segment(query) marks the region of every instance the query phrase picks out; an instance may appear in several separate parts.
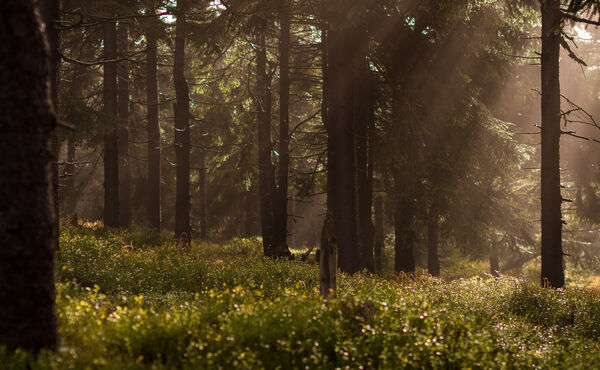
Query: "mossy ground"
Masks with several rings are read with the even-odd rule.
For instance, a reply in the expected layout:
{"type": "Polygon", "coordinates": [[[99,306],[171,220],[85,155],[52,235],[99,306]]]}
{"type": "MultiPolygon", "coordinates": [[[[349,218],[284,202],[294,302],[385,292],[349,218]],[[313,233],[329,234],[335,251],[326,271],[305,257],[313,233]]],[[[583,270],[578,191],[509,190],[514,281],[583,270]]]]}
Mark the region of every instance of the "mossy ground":
{"type": "Polygon", "coordinates": [[[144,231],[105,231],[81,228],[64,228],[61,237],[61,250],[57,265],[57,305],[61,346],[55,353],[44,353],[36,358],[24,352],[10,353],[0,350],[0,364],[7,369],[53,369],[106,368],[110,369],[167,368],[467,368],[596,368],[600,362],[600,302],[595,294],[574,286],[561,290],[541,289],[508,276],[499,279],[483,276],[447,281],[425,277],[412,278],[375,277],[364,274],[339,277],[339,297],[325,305],[318,296],[318,271],[316,265],[287,261],[275,262],[261,257],[260,246],[256,240],[240,239],[224,243],[200,243],[188,248],[179,248],[168,236],[144,231]]]}

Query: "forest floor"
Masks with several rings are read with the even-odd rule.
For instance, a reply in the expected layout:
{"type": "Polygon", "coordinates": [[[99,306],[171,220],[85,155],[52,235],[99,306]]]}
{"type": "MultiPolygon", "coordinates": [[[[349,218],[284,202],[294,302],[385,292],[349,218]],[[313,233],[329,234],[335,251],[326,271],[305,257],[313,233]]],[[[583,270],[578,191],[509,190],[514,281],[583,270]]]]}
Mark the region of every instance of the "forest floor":
{"type": "Polygon", "coordinates": [[[0,364],[9,369],[53,369],[106,368],[110,369],[161,368],[475,368],[596,368],[600,362],[600,300],[587,290],[573,286],[562,290],[541,289],[518,279],[506,277],[497,279],[483,276],[448,281],[426,277],[408,279],[360,275],[338,277],[339,297],[324,305],[318,294],[318,268],[313,264],[289,261],[277,262],[262,258],[260,244],[253,239],[239,239],[220,244],[202,243],[183,250],[170,241],[170,236],[142,231],[106,231],[80,228],[64,228],[61,237],[61,248],[57,264],[57,310],[61,344],[58,350],[35,358],[23,352],[11,353],[0,350],[0,364]]]}

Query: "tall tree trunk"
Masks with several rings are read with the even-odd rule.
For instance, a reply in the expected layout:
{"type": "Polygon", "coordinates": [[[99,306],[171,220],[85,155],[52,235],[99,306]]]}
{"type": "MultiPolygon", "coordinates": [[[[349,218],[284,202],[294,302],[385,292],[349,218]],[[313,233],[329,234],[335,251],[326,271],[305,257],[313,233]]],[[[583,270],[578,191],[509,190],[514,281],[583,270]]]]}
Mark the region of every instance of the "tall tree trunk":
{"type": "Polygon", "coordinates": [[[383,198],[380,196],[375,199],[375,239],[374,256],[375,272],[382,273],[383,251],[385,239],[384,224],[385,220],[384,213],[384,207],[383,198]]]}
{"type": "Polygon", "coordinates": [[[72,226],[78,226],[78,217],[76,211],[75,212],[78,196],[76,193],[75,180],[75,165],[73,164],[75,160],[76,149],[73,137],[69,136],[67,139],[67,164],[65,167],[65,175],[67,176],[66,180],[65,187],[68,197],[66,200],[68,205],[64,211],[67,211],[69,220],[72,226]]]}
{"type": "Polygon", "coordinates": [[[340,269],[347,273],[356,273],[359,269],[360,243],[358,233],[358,201],[355,130],[354,123],[354,101],[353,54],[356,31],[345,24],[343,14],[335,14],[331,12],[330,17],[330,27],[328,37],[328,83],[328,145],[334,147],[328,149],[335,164],[333,167],[331,193],[332,197],[333,215],[335,219],[335,231],[339,257],[338,261],[340,269]]]}
{"type": "Polygon", "coordinates": [[[199,168],[199,195],[200,217],[200,234],[201,240],[208,240],[207,219],[207,197],[206,166],[206,153],[204,150],[200,153],[199,168]]]}
{"type": "Polygon", "coordinates": [[[395,272],[414,273],[415,271],[414,249],[415,237],[415,231],[414,218],[412,206],[412,198],[414,189],[410,185],[413,180],[406,177],[415,175],[412,172],[407,170],[408,164],[411,160],[410,156],[411,152],[407,139],[410,135],[408,130],[403,125],[401,94],[397,85],[393,86],[392,107],[392,114],[393,136],[396,141],[402,144],[402,150],[404,150],[404,158],[400,161],[396,161],[395,167],[392,169],[394,182],[394,219],[395,241],[395,272]]]}
{"type": "Polygon", "coordinates": [[[564,286],[564,276],[562,238],[562,220],[561,209],[562,199],[560,185],[560,162],[559,147],[561,131],[560,124],[560,94],[559,67],[561,28],[560,0],[548,0],[542,6],[542,58],[541,62],[542,100],[542,177],[541,181],[542,233],[542,266],[541,279],[542,285],[549,285],[556,288],[564,286]]]}
{"type": "Polygon", "coordinates": [[[432,276],[436,277],[440,276],[440,264],[438,251],[439,247],[439,219],[434,207],[431,208],[429,214],[427,227],[428,231],[428,261],[427,265],[428,269],[428,273],[432,276]]]}
{"type": "Polygon", "coordinates": [[[175,235],[181,242],[188,243],[191,241],[190,210],[190,156],[189,91],[186,79],[184,74],[185,62],[186,24],[185,8],[181,0],[177,6],[177,16],[175,50],[174,73],[174,80],[177,102],[175,106],[175,146],[177,170],[176,173],[176,199],[175,222],[175,235]]]}
{"type": "Polygon", "coordinates": [[[57,239],[56,230],[57,217],[55,213],[52,175],[54,158],[50,148],[50,140],[55,124],[48,87],[47,48],[34,8],[35,2],[22,0],[3,1],[3,21],[0,25],[0,92],[0,152],[0,246],[0,345],[12,349],[19,347],[36,351],[42,348],[54,348],[57,344],[57,332],[55,311],[54,260],[57,239]]]}
{"type": "Polygon", "coordinates": [[[161,150],[160,135],[159,112],[158,78],[157,75],[157,42],[151,30],[147,36],[147,48],[148,46],[146,65],[147,87],[147,99],[148,109],[147,113],[148,159],[147,209],[147,219],[151,227],[160,230],[161,226],[161,195],[160,188],[161,166],[161,150]]]}
{"type": "Polygon", "coordinates": [[[249,190],[245,192],[245,196],[244,200],[245,204],[245,208],[244,237],[250,237],[256,235],[256,219],[255,214],[257,204],[255,194],[255,185],[252,185],[249,190]]]}
{"type": "Polygon", "coordinates": [[[263,240],[264,255],[270,257],[277,257],[277,248],[275,247],[274,232],[274,218],[273,205],[275,187],[274,184],[274,170],[271,158],[272,145],[271,134],[271,94],[270,81],[267,75],[266,41],[265,36],[267,24],[266,19],[261,15],[257,15],[257,28],[256,32],[257,42],[257,84],[256,105],[258,112],[258,131],[259,189],[261,228],[261,232],[263,240]]]}
{"type": "Polygon", "coordinates": [[[279,45],[280,55],[280,114],[279,137],[279,163],[277,179],[277,183],[278,187],[274,193],[275,197],[273,203],[274,217],[274,246],[277,250],[277,255],[284,256],[291,256],[287,245],[288,195],[288,183],[289,163],[290,159],[289,152],[289,110],[290,70],[289,66],[290,52],[290,7],[289,0],[281,0],[280,9],[280,41],[279,45]]]}
{"type": "Polygon", "coordinates": [[[494,241],[492,243],[489,260],[490,262],[490,274],[495,277],[499,277],[500,275],[499,253],[498,242],[494,241]]]}
{"type": "Polygon", "coordinates": [[[374,254],[373,246],[374,228],[372,220],[372,166],[368,166],[372,161],[371,139],[370,135],[372,132],[371,127],[374,123],[374,92],[371,86],[368,66],[364,57],[367,52],[367,37],[362,35],[360,39],[361,51],[355,62],[355,77],[357,82],[355,86],[354,102],[355,110],[354,114],[356,131],[357,151],[357,166],[359,211],[359,233],[361,249],[359,269],[366,268],[369,272],[374,272],[374,254]]]}
{"type": "MultiPolygon", "coordinates": [[[[52,108],[56,114],[58,111],[58,91],[59,69],[60,58],[59,53],[59,32],[56,26],[56,21],[59,16],[59,0],[46,0],[39,3],[39,7],[42,19],[46,26],[46,36],[49,47],[49,55],[48,62],[49,76],[50,94],[52,101],[52,108]]],[[[59,152],[58,131],[54,130],[52,136],[52,150],[55,158],[53,166],[53,190],[55,213],[59,219],[59,168],[58,163],[59,152]]],[[[59,234],[60,222],[55,223],[57,239],[59,234]]],[[[58,238],[56,241],[56,247],[58,250],[58,238]]]]}
{"type": "MultiPolygon", "coordinates": [[[[120,164],[119,173],[120,221],[120,226],[125,227],[129,227],[131,223],[131,206],[130,202],[131,184],[131,169],[129,163],[129,63],[127,60],[119,61],[117,68],[118,77],[118,104],[119,130],[119,156],[120,164]]],[[[126,23],[119,24],[117,35],[119,55],[122,57],[126,56],[128,52],[128,27],[126,23]]]]}
{"type": "MultiPolygon", "coordinates": [[[[118,133],[115,122],[117,117],[117,64],[114,62],[104,63],[104,85],[103,89],[104,109],[105,116],[108,121],[104,130],[104,221],[105,227],[120,227],[119,206],[119,171],[118,148],[118,133]]],[[[117,47],[116,26],[115,22],[109,21],[104,23],[104,60],[115,60],[117,56],[117,47]]]]}

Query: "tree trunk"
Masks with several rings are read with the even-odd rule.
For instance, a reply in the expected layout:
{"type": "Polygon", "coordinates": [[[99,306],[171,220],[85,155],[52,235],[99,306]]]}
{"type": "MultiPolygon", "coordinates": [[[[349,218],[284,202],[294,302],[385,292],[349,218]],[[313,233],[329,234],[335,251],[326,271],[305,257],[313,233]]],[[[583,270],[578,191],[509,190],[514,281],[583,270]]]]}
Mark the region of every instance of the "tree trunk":
{"type": "MultiPolygon", "coordinates": [[[[103,89],[104,103],[104,112],[107,122],[104,131],[104,219],[105,227],[120,227],[119,206],[119,171],[118,148],[118,134],[115,123],[117,115],[117,64],[114,62],[104,64],[104,85],[103,89]]],[[[111,21],[104,22],[104,60],[114,60],[117,56],[116,24],[111,21]]]]}
{"type": "Polygon", "coordinates": [[[361,50],[355,62],[355,77],[357,82],[355,86],[354,101],[355,110],[354,114],[356,131],[357,155],[358,194],[359,204],[359,233],[361,249],[359,269],[366,268],[369,272],[374,272],[374,254],[373,246],[374,228],[372,220],[372,173],[371,127],[374,123],[374,92],[371,88],[368,66],[364,57],[367,52],[367,40],[366,36],[361,36],[360,41],[356,41],[361,45],[361,50]]]}
{"type": "Polygon", "coordinates": [[[199,195],[200,217],[200,236],[201,240],[208,240],[207,219],[207,194],[206,171],[206,154],[203,150],[200,155],[199,168],[199,195]]]}
{"type": "Polygon", "coordinates": [[[177,102],[174,107],[175,113],[175,133],[176,171],[176,199],[175,222],[175,237],[183,243],[189,243],[191,239],[190,212],[190,145],[189,104],[189,92],[187,82],[184,75],[185,61],[186,26],[185,9],[183,2],[179,2],[177,8],[177,16],[175,50],[174,73],[174,80],[177,102]]]}
{"type": "Polygon", "coordinates": [[[335,234],[335,224],[333,215],[331,213],[327,213],[321,235],[321,251],[319,256],[320,274],[320,292],[322,297],[326,299],[331,295],[335,297],[337,288],[337,283],[336,279],[338,260],[337,262],[338,252],[335,234]]]}
{"type": "Polygon", "coordinates": [[[498,244],[495,240],[492,243],[490,255],[489,259],[490,263],[490,274],[495,277],[499,277],[500,275],[499,255],[498,244]]]}
{"type": "Polygon", "coordinates": [[[147,87],[147,96],[148,110],[147,114],[148,158],[147,212],[147,218],[151,227],[160,230],[161,226],[161,197],[160,188],[161,166],[161,150],[160,135],[159,112],[158,80],[157,73],[157,43],[155,38],[151,31],[147,34],[147,48],[148,46],[146,65],[147,87]]]}
{"type": "Polygon", "coordinates": [[[0,147],[0,233],[0,345],[11,349],[20,348],[37,351],[43,348],[54,348],[57,344],[54,279],[54,259],[57,238],[52,175],[52,165],[56,160],[50,149],[50,141],[55,122],[50,103],[52,98],[48,92],[48,77],[46,45],[34,11],[35,2],[20,0],[3,1],[4,20],[0,25],[0,86],[0,147]]]}
{"type": "Polygon", "coordinates": [[[76,149],[73,137],[69,136],[67,139],[67,163],[68,163],[65,167],[65,175],[67,176],[66,180],[65,187],[68,197],[66,201],[69,206],[63,211],[67,211],[69,220],[72,226],[78,226],[78,219],[76,211],[75,211],[78,198],[75,185],[75,165],[73,164],[75,160],[76,149]]]}
{"type": "Polygon", "coordinates": [[[384,228],[384,205],[382,197],[377,197],[375,201],[375,238],[374,257],[375,271],[379,273],[383,272],[382,271],[383,253],[385,237],[384,228]]]}
{"type": "Polygon", "coordinates": [[[277,249],[275,245],[274,234],[274,203],[273,205],[275,187],[274,180],[274,170],[271,158],[272,145],[271,134],[271,91],[270,82],[266,71],[267,65],[265,31],[266,33],[267,22],[262,15],[257,15],[257,87],[256,100],[258,128],[259,191],[261,227],[261,231],[263,242],[264,255],[268,257],[277,257],[277,249]]]}
{"type": "Polygon", "coordinates": [[[255,193],[256,193],[256,187],[253,183],[250,188],[244,195],[245,208],[244,235],[246,237],[251,237],[256,235],[256,224],[257,216],[256,218],[257,201],[255,193]]]}
{"type": "Polygon", "coordinates": [[[560,0],[548,0],[542,7],[542,73],[541,77],[542,85],[542,175],[541,183],[542,231],[542,265],[541,280],[542,284],[557,288],[564,286],[564,275],[562,241],[562,220],[561,209],[562,199],[560,185],[560,162],[559,147],[561,131],[560,124],[561,115],[560,108],[560,93],[559,70],[561,17],[560,12],[560,0]]]}
{"type": "Polygon", "coordinates": [[[427,265],[428,269],[428,272],[431,276],[438,277],[440,276],[440,264],[438,251],[439,245],[439,223],[438,216],[434,209],[430,211],[427,228],[428,230],[428,261],[427,265]]]}
{"type": "Polygon", "coordinates": [[[274,194],[275,198],[273,202],[274,219],[274,247],[278,250],[277,255],[286,256],[291,255],[287,245],[288,194],[289,152],[289,107],[290,73],[289,69],[290,39],[290,7],[289,0],[281,0],[280,11],[280,41],[279,45],[280,55],[280,114],[279,137],[279,163],[277,179],[277,187],[274,194]]]}
{"type": "Polygon", "coordinates": [[[333,146],[327,150],[331,156],[328,160],[333,160],[334,164],[331,179],[333,183],[328,194],[332,196],[333,215],[335,219],[336,231],[336,238],[339,256],[339,266],[345,273],[354,273],[359,270],[360,244],[358,233],[358,201],[355,128],[354,123],[354,91],[353,56],[348,53],[354,49],[354,42],[355,30],[348,27],[343,21],[344,17],[339,14],[332,14],[330,21],[331,27],[328,34],[328,118],[328,145],[333,146]]]}
{"type": "MultiPolygon", "coordinates": [[[[121,227],[129,227],[131,224],[131,206],[130,202],[131,186],[131,169],[129,163],[129,65],[127,59],[119,62],[117,68],[118,78],[118,106],[119,128],[119,154],[120,166],[119,170],[120,224],[121,227]]],[[[117,32],[118,48],[120,57],[125,57],[128,53],[128,25],[120,22],[117,32]]]]}
{"type": "Polygon", "coordinates": [[[412,206],[412,198],[414,189],[410,185],[413,180],[406,177],[415,175],[407,170],[408,164],[411,160],[411,151],[407,142],[407,137],[410,137],[409,130],[402,126],[402,107],[401,94],[397,85],[393,86],[392,109],[392,116],[393,136],[396,141],[400,143],[404,152],[404,158],[397,162],[392,170],[394,182],[394,219],[395,241],[395,271],[398,273],[415,273],[414,249],[415,237],[415,231],[414,218],[412,206]]]}
{"type": "MultiPolygon", "coordinates": [[[[58,0],[46,0],[39,2],[39,8],[43,21],[46,26],[46,36],[49,47],[49,55],[48,62],[49,74],[50,96],[52,100],[52,108],[56,113],[58,110],[58,91],[59,69],[60,58],[59,53],[59,32],[55,22],[59,17],[59,4],[58,0]]],[[[53,167],[53,190],[55,213],[59,218],[59,168],[58,163],[59,152],[58,131],[54,130],[52,136],[52,149],[55,159],[53,167]]],[[[59,232],[60,222],[56,222],[56,234],[58,238],[59,232]]],[[[55,246],[58,248],[58,239],[55,246]]]]}

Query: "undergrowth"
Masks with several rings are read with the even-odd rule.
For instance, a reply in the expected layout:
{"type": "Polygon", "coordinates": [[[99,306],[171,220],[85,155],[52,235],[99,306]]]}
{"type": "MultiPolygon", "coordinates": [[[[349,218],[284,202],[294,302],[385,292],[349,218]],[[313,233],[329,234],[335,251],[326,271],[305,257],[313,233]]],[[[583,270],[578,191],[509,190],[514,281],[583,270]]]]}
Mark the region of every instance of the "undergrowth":
{"type": "Polygon", "coordinates": [[[61,345],[55,353],[44,353],[36,358],[25,352],[10,353],[0,349],[0,364],[9,369],[64,369],[95,368],[123,369],[152,368],[426,368],[594,368],[600,361],[600,304],[596,296],[576,287],[560,290],[541,289],[511,278],[477,277],[446,282],[428,277],[407,278],[397,277],[377,278],[364,273],[353,276],[340,275],[338,298],[324,304],[318,296],[318,271],[315,265],[289,261],[271,261],[262,257],[259,241],[251,239],[238,239],[224,245],[204,243],[187,248],[178,247],[168,236],[159,234],[149,237],[140,232],[87,230],[66,228],[61,235],[61,250],[57,265],[57,308],[61,345]]]}

